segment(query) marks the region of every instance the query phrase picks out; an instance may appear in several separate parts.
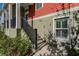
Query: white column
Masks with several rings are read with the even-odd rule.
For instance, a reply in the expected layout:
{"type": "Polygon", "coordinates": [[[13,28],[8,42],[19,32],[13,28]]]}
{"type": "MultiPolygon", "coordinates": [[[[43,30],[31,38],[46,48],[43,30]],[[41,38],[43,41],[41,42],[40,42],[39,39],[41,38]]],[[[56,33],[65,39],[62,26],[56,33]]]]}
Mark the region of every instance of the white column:
{"type": "Polygon", "coordinates": [[[21,28],[21,21],[20,10],[20,3],[16,3],[16,28],[19,29],[21,28]]]}
{"type": "Polygon", "coordinates": [[[4,12],[2,12],[2,15],[1,20],[3,24],[4,18],[4,12]]]}
{"type": "Polygon", "coordinates": [[[12,14],[12,6],[13,5],[9,4],[9,28],[11,28],[11,24],[12,14]]]}
{"type": "Polygon", "coordinates": [[[5,27],[7,30],[7,11],[5,9],[5,27]]]}
{"type": "Polygon", "coordinates": [[[3,20],[3,11],[2,14],[1,20],[3,20]]]}
{"type": "MultiPolygon", "coordinates": [[[[1,22],[2,24],[4,20],[4,12],[2,10],[1,18],[1,22]]],[[[3,25],[1,24],[1,31],[3,31],[3,25]]]]}

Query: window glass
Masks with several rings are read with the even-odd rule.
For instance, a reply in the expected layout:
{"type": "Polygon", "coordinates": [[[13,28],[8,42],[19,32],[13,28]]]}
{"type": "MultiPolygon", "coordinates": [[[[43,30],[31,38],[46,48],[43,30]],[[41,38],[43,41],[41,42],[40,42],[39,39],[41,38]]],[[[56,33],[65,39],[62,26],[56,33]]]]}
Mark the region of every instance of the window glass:
{"type": "Polygon", "coordinates": [[[63,21],[62,22],[62,28],[67,28],[67,20],[63,21]]]}
{"type": "Polygon", "coordinates": [[[36,3],[36,9],[38,9],[42,7],[42,3],[36,3]]]}
{"type": "Polygon", "coordinates": [[[56,21],[56,28],[61,28],[61,22],[60,21],[56,21]]]}
{"type": "Polygon", "coordinates": [[[16,17],[13,17],[13,19],[11,19],[11,28],[15,28],[16,26],[16,17]]]}
{"type": "Polygon", "coordinates": [[[68,30],[62,30],[62,37],[65,37],[66,39],[68,32],[68,30]]]}
{"type": "Polygon", "coordinates": [[[61,30],[56,30],[56,36],[59,37],[61,36],[61,30]]]}
{"type": "Polygon", "coordinates": [[[68,34],[68,30],[67,25],[68,27],[67,20],[69,18],[63,18],[61,19],[57,19],[56,22],[56,36],[58,37],[62,37],[67,38],[68,34]]]}

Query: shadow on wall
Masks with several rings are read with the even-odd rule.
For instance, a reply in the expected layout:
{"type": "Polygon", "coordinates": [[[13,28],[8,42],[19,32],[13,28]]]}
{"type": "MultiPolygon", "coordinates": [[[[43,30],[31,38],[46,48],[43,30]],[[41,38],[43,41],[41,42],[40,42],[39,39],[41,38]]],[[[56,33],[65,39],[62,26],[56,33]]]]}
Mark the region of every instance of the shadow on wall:
{"type": "Polygon", "coordinates": [[[33,20],[31,20],[31,26],[28,21],[28,17],[31,17],[29,18],[33,19],[33,17],[35,14],[35,4],[31,5],[29,5],[29,9],[25,10],[25,9],[22,5],[21,8],[21,20],[22,24],[21,22],[21,27],[29,37],[31,39],[33,47],[32,45],[32,47],[36,49],[39,47],[40,50],[44,45],[44,41],[45,42],[41,37],[42,36],[38,36],[40,35],[36,32],[38,31],[36,27],[34,30],[33,25],[33,20]],[[29,14],[26,14],[25,16],[25,14],[28,10],[29,12],[29,14]]]}
{"type": "Polygon", "coordinates": [[[21,23],[22,21],[21,26],[22,28],[29,37],[31,39],[33,47],[32,45],[32,47],[36,49],[37,47],[37,29],[33,29],[33,21],[31,21],[31,26],[28,22],[28,17],[32,17],[30,18],[33,19],[33,17],[35,14],[35,4],[31,5],[29,5],[29,9],[25,10],[25,9],[22,5],[21,8],[21,23]],[[25,16],[26,11],[27,13],[29,10],[29,14],[26,14],[25,16]]]}
{"type": "Polygon", "coordinates": [[[47,50],[50,52],[46,54],[47,53],[41,54],[39,55],[42,56],[79,56],[79,49],[75,49],[75,45],[76,47],[78,43],[78,39],[79,31],[75,29],[77,28],[73,27],[71,29],[71,34],[73,37],[76,32],[76,35],[73,39],[71,36],[69,40],[71,41],[69,42],[70,41],[64,42],[60,42],[57,40],[55,36],[53,36],[53,33],[49,32],[48,39],[48,45],[47,50]],[[75,31],[74,32],[74,30],[75,30],[75,31]]]}

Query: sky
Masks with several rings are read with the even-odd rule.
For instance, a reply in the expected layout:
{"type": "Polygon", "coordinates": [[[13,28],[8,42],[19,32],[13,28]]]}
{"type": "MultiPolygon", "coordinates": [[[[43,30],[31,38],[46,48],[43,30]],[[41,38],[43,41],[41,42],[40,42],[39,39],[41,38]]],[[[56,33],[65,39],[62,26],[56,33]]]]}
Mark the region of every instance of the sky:
{"type": "Polygon", "coordinates": [[[2,8],[3,3],[0,3],[0,11],[2,8]]]}
{"type": "MultiPolygon", "coordinates": [[[[3,3],[0,3],[0,11],[2,8],[3,3]]],[[[2,20],[1,20],[0,23],[4,21],[2,20]]]]}

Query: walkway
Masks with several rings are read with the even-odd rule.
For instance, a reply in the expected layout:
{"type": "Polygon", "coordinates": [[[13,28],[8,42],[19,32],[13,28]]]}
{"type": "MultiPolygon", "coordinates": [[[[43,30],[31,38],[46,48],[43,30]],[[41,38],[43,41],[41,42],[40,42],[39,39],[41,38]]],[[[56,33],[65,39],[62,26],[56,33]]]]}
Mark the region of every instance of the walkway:
{"type": "Polygon", "coordinates": [[[67,52],[64,47],[54,48],[56,47],[49,47],[48,43],[47,45],[46,45],[34,54],[32,55],[35,56],[66,56],[67,54],[67,52]]]}
{"type": "Polygon", "coordinates": [[[48,45],[45,46],[40,50],[33,55],[34,56],[46,56],[50,54],[50,51],[48,51],[48,45]]]}

